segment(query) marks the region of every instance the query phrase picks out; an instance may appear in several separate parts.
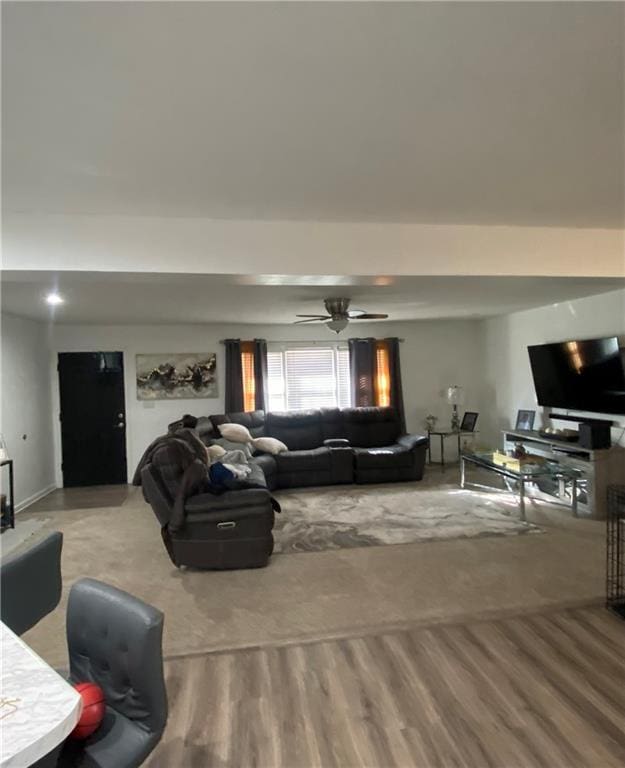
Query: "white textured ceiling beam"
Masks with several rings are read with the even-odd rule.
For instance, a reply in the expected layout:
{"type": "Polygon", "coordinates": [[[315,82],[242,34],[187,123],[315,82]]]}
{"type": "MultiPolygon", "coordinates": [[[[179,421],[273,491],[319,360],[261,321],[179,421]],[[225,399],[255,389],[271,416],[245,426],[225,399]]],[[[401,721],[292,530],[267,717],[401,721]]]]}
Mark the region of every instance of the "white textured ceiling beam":
{"type": "Polygon", "coordinates": [[[542,227],[262,221],[103,216],[37,215],[5,212],[3,224],[3,268],[17,270],[62,270],[201,273],[208,274],[375,275],[480,275],[625,277],[625,230],[542,227]]]}

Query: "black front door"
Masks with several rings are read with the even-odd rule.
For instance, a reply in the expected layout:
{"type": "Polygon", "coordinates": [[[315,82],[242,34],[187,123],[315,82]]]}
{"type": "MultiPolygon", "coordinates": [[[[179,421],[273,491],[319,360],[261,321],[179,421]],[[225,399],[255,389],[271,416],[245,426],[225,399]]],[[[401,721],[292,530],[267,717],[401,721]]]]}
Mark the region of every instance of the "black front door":
{"type": "Polygon", "coordinates": [[[85,353],[60,353],[58,357],[62,446],[62,466],[64,486],[78,486],[127,483],[123,352],[90,352],[85,353]]]}

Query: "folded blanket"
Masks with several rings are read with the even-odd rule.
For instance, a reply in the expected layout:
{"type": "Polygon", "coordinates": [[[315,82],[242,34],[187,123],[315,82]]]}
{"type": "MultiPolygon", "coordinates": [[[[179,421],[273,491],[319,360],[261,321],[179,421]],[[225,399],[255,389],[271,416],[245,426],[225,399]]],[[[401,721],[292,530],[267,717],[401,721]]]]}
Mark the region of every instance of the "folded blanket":
{"type": "Polygon", "coordinates": [[[152,442],[145,451],[140,460],[135,471],[132,482],[133,486],[141,486],[141,472],[144,467],[151,462],[152,457],[155,451],[164,445],[169,444],[172,438],[184,441],[188,446],[191,452],[192,456],[204,464],[208,465],[208,458],[206,452],[206,448],[196,433],[191,428],[183,428],[166,435],[161,435],[152,442]]]}
{"type": "MultiPolygon", "coordinates": [[[[200,493],[211,493],[219,495],[227,491],[254,488],[267,488],[262,468],[255,464],[250,464],[247,454],[239,448],[226,452],[219,460],[209,465],[209,460],[205,446],[193,430],[185,428],[155,439],[144,453],[137,467],[133,480],[134,485],[141,486],[141,470],[151,462],[156,451],[166,449],[169,463],[180,466],[183,472],[173,503],[171,516],[166,526],[172,533],[184,528],[186,515],[185,508],[187,498],[200,493]]],[[[279,512],[279,506],[272,497],[272,505],[279,512]]]]}

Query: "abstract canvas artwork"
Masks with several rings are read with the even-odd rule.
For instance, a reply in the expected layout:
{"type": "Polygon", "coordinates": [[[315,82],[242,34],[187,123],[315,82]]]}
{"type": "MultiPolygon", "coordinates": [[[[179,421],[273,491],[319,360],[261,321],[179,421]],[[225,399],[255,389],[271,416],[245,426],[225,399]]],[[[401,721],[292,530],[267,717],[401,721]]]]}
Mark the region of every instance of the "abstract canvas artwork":
{"type": "Polygon", "coordinates": [[[215,353],[187,353],[163,354],[136,354],[137,400],[213,398],[218,397],[218,391],[215,353]]]}

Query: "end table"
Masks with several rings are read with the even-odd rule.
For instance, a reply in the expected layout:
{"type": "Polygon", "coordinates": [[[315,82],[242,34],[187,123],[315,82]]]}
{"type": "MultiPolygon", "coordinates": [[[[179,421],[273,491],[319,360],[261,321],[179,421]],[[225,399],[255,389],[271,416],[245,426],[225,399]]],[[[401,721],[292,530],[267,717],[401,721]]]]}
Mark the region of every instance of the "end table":
{"type": "Polygon", "coordinates": [[[444,446],[444,442],[446,438],[454,436],[457,438],[458,458],[461,454],[461,436],[474,435],[478,433],[477,429],[472,431],[452,430],[436,430],[432,431],[428,430],[428,437],[429,441],[428,448],[428,462],[430,465],[434,464],[438,464],[442,467],[445,467],[444,446]],[[436,462],[432,461],[432,456],[431,447],[432,443],[431,436],[438,436],[440,440],[440,461],[436,462]]]}

